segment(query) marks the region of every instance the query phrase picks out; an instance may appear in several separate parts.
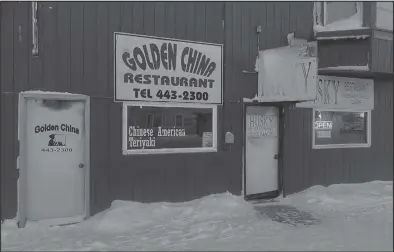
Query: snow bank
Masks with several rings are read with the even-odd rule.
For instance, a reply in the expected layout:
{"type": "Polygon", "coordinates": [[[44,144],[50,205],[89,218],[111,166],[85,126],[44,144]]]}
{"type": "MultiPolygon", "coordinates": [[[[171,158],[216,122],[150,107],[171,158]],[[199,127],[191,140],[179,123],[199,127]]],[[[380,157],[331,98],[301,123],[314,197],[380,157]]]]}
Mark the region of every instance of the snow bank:
{"type": "Polygon", "coordinates": [[[232,195],[228,193],[212,195],[188,202],[180,203],[156,203],[148,204],[126,201],[114,201],[110,208],[79,224],[49,228],[41,225],[29,223],[26,228],[18,229],[14,220],[6,220],[1,227],[2,250],[27,251],[104,251],[135,251],[142,250],[165,251],[171,250],[180,251],[283,251],[345,251],[392,251],[393,241],[393,196],[393,182],[374,181],[369,183],[332,185],[327,187],[315,186],[296,194],[270,202],[260,203],[245,202],[242,197],[232,195]],[[261,214],[264,209],[276,209],[271,214],[290,219],[299,212],[298,217],[302,217],[302,212],[309,213],[318,220],[310,225],[290,225],[261,214]],[[289,212],[281,211],[287,207],[289,212]]]}
{"type": "MultiPolygon", "coordinates": [[[[314,186],[302,192],[292,195],[287,198],[283,199],[281,203],[296,205],[301,208],[313,208],[315,212],[318,208],[323,211],[334,210],[337,212],[348,212],[348,213],[360,210],[372,209],[375,211],[383,211],[382,208],[386,208],[388,214],[392,214],[393,194],[393,181],[384,182],[386,181],[372,181],[372,182],[357,184],[337,184],[326,187],[322,186],[314,186]]],[[[367,213],[365,210],[363,213],[367,213]]]]}
{"type": "Polygon", "coordinates": [[[358,40],[362,39],[366,39],[370,37],[370,35],[348,35],[344,36],[335,36],[321,37],[315,38],[320,41],[323,40],[335,40],[352,39],[356,39],[358,40]]]}
{"type": "Polygon", "coordinates": [[[153,203],[147,204],[135,202],[117,200],[113,202],[110,208],[101,216],[99,220],[95,220],[96,231],[117,232],[126,232],[154,224],[163,224],[184,225],[191,222],[200,222],[212,220],[217,220],[254,215],[255,213],[252,205],[244,201],[242,197],[232,195],[228,193],[207,196],[196,200],[184,203],[153,203]]]}

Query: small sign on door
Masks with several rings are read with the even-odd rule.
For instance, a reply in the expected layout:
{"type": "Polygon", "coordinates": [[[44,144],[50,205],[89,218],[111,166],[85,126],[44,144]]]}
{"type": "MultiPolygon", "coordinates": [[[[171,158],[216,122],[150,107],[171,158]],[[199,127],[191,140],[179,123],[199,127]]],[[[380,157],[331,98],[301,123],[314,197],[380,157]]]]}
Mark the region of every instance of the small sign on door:
{"type": "Polygon", "coordinates": [[[253,115],[248,115],[247,120],[247,135],[250,137],[276,137],[277,135],[277,116],[275,115],[255,115],[251,114],[253,115]]]}

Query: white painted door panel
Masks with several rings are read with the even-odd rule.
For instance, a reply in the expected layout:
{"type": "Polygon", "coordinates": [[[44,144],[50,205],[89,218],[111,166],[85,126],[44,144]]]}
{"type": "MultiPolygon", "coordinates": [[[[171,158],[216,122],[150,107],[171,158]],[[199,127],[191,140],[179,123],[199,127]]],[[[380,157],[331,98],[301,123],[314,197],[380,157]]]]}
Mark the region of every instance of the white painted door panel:
{"type": "Polygon", "coordinates": [[[246,164],[245,175],[246,176],[245,191],[246,195],[258,194],[278,190],[278,161],[274,156],[278,154],[279,146],[279,130],[278,126],[279,122],[279,111],[277,107],[254,106],[248,106],[246,110],[246,156],[245,160],[246,164]]]}
{"type": "Polygon", "coordinates": [[[26,165],[26,212],[28,220],[43,220],[76,217],[84,214],[85,208],[85,196],[84,167],[80,168],[79,165],[84,163],[84,103],[80,101],[45,101],[37,99],[28,99],[27,104],[26,136],[27,140],[26,165]]]}

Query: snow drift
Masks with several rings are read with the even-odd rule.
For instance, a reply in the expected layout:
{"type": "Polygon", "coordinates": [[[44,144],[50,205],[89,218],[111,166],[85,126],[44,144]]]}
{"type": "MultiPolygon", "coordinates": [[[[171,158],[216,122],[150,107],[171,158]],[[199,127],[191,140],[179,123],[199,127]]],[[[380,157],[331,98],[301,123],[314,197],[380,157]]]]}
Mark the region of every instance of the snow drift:
{"type": "Polygon", "coordinates": [[[242,197],[232,195],[228,193],[207,196],[190,202],[182,203],[154,203],[146,204],[135,202],[117,200],[112,203],[111,207],[100,216],[97,220],[92,219],[95,223],[95,231],[118,232],[125,232],[134,230],[145,226],[158,224],[179,225],[185,225],[191,222],[201,222],[215,220],[223,220],[238,217],[256,215],[252,205],[244,201],[242,197]]]}
{"type": "Polygon", "coordinates": [[[315,186],[305,191],[271,202],[261,203],[245,202],[242,197],[232,195],[228,193],[212,195],[184,203],[157,203],[145,204],[136,202],[114,201],[110,208],[79,224],[59,227],[46,227],[37,223],[29,223],[25,229],[17,229],[15,221],[9,220],[2,224],[1,236],[2,240],[2,250],[30,250],[69,250],[89,250],[124,250],[128,251],[139,250],[214,250],[229,251],[295,250],[330,251],[336,250],[371,251],[392,251],[393,241],[393,211],[392,182],[375,181],[370,183],[334,185],[327,187],[315,186]],[[278,217],[291,219],[294,214],[306,212],[318,220],[310,225],[291,225],[276,220],[264,214],[265,209],[287,209],[295,209],[292,213],[279,212],[278,217]]]}

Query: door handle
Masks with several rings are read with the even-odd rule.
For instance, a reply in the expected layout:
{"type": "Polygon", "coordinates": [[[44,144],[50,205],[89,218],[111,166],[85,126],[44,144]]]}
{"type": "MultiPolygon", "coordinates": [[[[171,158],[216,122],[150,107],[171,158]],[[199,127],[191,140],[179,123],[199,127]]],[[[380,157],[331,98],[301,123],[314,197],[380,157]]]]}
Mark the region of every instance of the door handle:
{"type": "Polygon", "coordinates": [[[279,155],[277,153],[275,156],[274,154],[274,159],[278,160],[279,159],[279,155]]]}
{"type": "Polygon", "coordinates": [[[79,168],[84,168],[84,164],[82,163],[80,163],[79,166],[79,168]]]}

